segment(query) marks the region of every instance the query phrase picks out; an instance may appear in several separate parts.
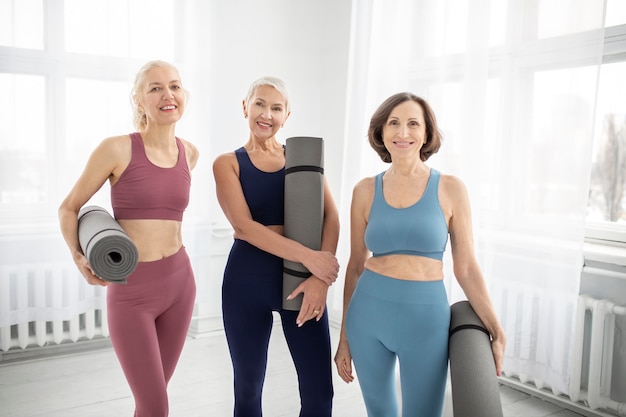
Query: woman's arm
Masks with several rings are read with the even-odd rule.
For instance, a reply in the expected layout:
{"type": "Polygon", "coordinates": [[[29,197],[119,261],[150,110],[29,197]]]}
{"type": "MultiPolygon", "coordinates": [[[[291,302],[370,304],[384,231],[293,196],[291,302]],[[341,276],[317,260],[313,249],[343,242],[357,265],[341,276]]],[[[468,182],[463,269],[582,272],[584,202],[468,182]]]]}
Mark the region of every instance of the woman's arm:
{"type": "Polygon", "coordinates": [[[467,191],[464,185],[458,178],[450,176],[442,176],[442,184],[444,185],[446,205],[449,209],[450,217],[449,223],[450,239],[452,252],[454,273],[469,302],[492,336],[492,347],[496,368],[497,375],[501,376],[502,364],[506,342],[504,331],[498,319],[490,299],[486,283],[475,256],[474,248],[470,206],[467,191]]]}
{"type": "Polygon", "coordinates": [[[72,257],[78,268],[89,284],[96,285],[107,285],[107,283],[93,274],[79,244],[78,235],[78,212],[82,207],[102,186],[106,180],[114,175],[124,157],[124,149],[128,148],[128,159],[130,154],[130,142],[126,136],[106,138],[91,154],[81,175],[58,209],[58,216],[62,235],[71,252],[72,257]]]}
{"type": "Polygon", "coordinates": [[[370,254],[364,242],[364,237],[367,221],[369,209],[373,196],[373,178],[368,178],[359,182],[354,188],[352,198],[350,218],[351,218],[350,233],[350,256],[348,264],[346,268],[345,276],[343,300],[343,314],[340,334],[340,338],[337,350],[334,360],[340,377],[347,383],[351,382],[355,379],[352,370],[352,359],[347,339],[345,325],[345,321],[347,310],[358,280],[364,269],[365,262],[370,254]]]}
{"type": "MultiPolygon", "coordinates": [[[[248,207],[239,181],[238,166],[234,153],[220,155],[214,162],[213,167],[217,197],[222,210],[232,226],[236,237],[278,257],[303,264],[311,273],[330,285],[337,277],[339,266],[334,254],[328,250],[315,251],[296,241],[287,238],[258,222],[254,221],[248,207]]],[[[329,232],[330,237],[326,237],[324,243],[329,246],[332,239],[329,232]]]]}

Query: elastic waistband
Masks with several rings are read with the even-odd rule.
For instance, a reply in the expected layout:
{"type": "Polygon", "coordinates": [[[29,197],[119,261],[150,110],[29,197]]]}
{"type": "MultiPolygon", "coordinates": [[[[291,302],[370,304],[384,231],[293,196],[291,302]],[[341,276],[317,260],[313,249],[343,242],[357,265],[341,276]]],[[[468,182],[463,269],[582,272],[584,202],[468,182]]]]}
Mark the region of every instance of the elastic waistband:
{"type": "Polygon", "coordinates": [[[154,273],[158,275],[169,273],[171,270],[179,268],[188,263],[189,259],[185,247],[181,245],[181,248],[175,253],[164,258],[152,261],[143,262],[139,262],[135,271],[133,274],[138,273],[154,273]]]}
{"type": "Polygon", "coordinates": [[[374,297],[390,301],[400,302],[408,304],[439,304],[443,303],[448,304],[447,295],[443,280],[427,281],[421,281],[403,280],[390,277],[365,269],[358,281],[356,291],[362,291],[374,297]]]}

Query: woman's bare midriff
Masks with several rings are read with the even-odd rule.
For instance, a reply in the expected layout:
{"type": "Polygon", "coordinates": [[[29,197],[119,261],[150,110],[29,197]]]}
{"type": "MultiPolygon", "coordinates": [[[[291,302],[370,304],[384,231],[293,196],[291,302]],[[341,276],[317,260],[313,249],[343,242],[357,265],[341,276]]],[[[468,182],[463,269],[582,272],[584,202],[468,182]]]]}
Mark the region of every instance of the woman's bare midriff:
{"type": "Polygon", "coordinates": [[[172,220],[161,220],[118,220],[118,222],[133,242],[137,248],[139,257],[139,262],[148,262],[162,259],[175,254],[179,251],[182,246],[182,241],[181,222],[172,220]]]}
{"type": "Polygon", "coordinates": [[[398,279],[416,281],[434,281],[443,279],[443,262],[434,259],[420,256],[399,254],[388,255],[376,257],[371,257],[365,261],[365,268],[379,274],[398,279]]]}

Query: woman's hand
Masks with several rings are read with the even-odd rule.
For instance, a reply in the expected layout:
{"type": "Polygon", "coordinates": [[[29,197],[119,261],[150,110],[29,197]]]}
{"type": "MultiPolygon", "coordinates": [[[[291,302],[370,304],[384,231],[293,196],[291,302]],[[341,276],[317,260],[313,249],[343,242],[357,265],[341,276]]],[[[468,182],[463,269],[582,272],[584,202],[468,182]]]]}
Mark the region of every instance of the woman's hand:
{"type": "Polygon", "coordinates": [[[307,321],[313,319],[320,320],[323,315],[325,309],[328,286],[315,276],[311,276],[298,285],[286,299],[290,300],[303,293],[303,300],[299,315],[296,319],[296,323],[300,327],[307,321]]]}
{"type": "Polygon", "coordinates": [[[351,383],[354,379],[352,368],[352,358],[348,344],[346,338],[340,338],[336,354],[334,359],[337,369],[339,376],[347,383],[351,383]]]}
{"type": "Polygon", "coordinates": [[[85,256],[81,254],[75,261],[78,268],[81,273],[85,278],[89,285],[93,285],[106,286],[110,284],[110,282],[104,280],[95,275],[89,264],[89,263],[85,256]]]}
{"type": "Polygon", "coordinates": [[[339,271],[339,264],[335,256],[331,252],[325,251],[317,251],[311,250],[309,255],[302,263],[312,275],[323,281],[328,286],[332,285],[337,279],[339,271]]]}
{"type": "Polygon", "coordinates": [[[496,373],[498,377],[502,375],[502,364],[504,356],[505,346],[505,342],[504,337],[494,338],[491,342],[492,352],[493,353],[496,370],[496,373]]]}

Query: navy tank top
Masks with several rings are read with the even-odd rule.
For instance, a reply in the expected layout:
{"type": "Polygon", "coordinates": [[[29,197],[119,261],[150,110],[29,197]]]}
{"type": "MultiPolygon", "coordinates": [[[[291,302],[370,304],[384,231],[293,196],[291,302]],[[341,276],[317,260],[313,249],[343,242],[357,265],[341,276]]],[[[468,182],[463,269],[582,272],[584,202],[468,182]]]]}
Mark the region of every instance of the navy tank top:
{"type": "Polygon", "coordinates": [[[239,165],[239,178],[245,198],[251,213],[253,220],[267,226],[272,225],[284,225],[284,195],[285,173],[284,167],[277,171],[273,172],[268,172],[262,171],[253,165],[245,148],[242,147],[234,151],[239,165]]]}
{"type": "Polygon", "coordinates": [[[394,208],[385,201],[383,193],[383,172],[377,175],[375,179],[375,192],[365,232],[365,244],[375,257],[393,254],[406,254],[426,257],[442,261],[448,238],[448,227],[438,199],[438,189],[440,174],[437,170],[431,169],[429,178],[423,195],[414,205],[404,208],[394,208]]]}

